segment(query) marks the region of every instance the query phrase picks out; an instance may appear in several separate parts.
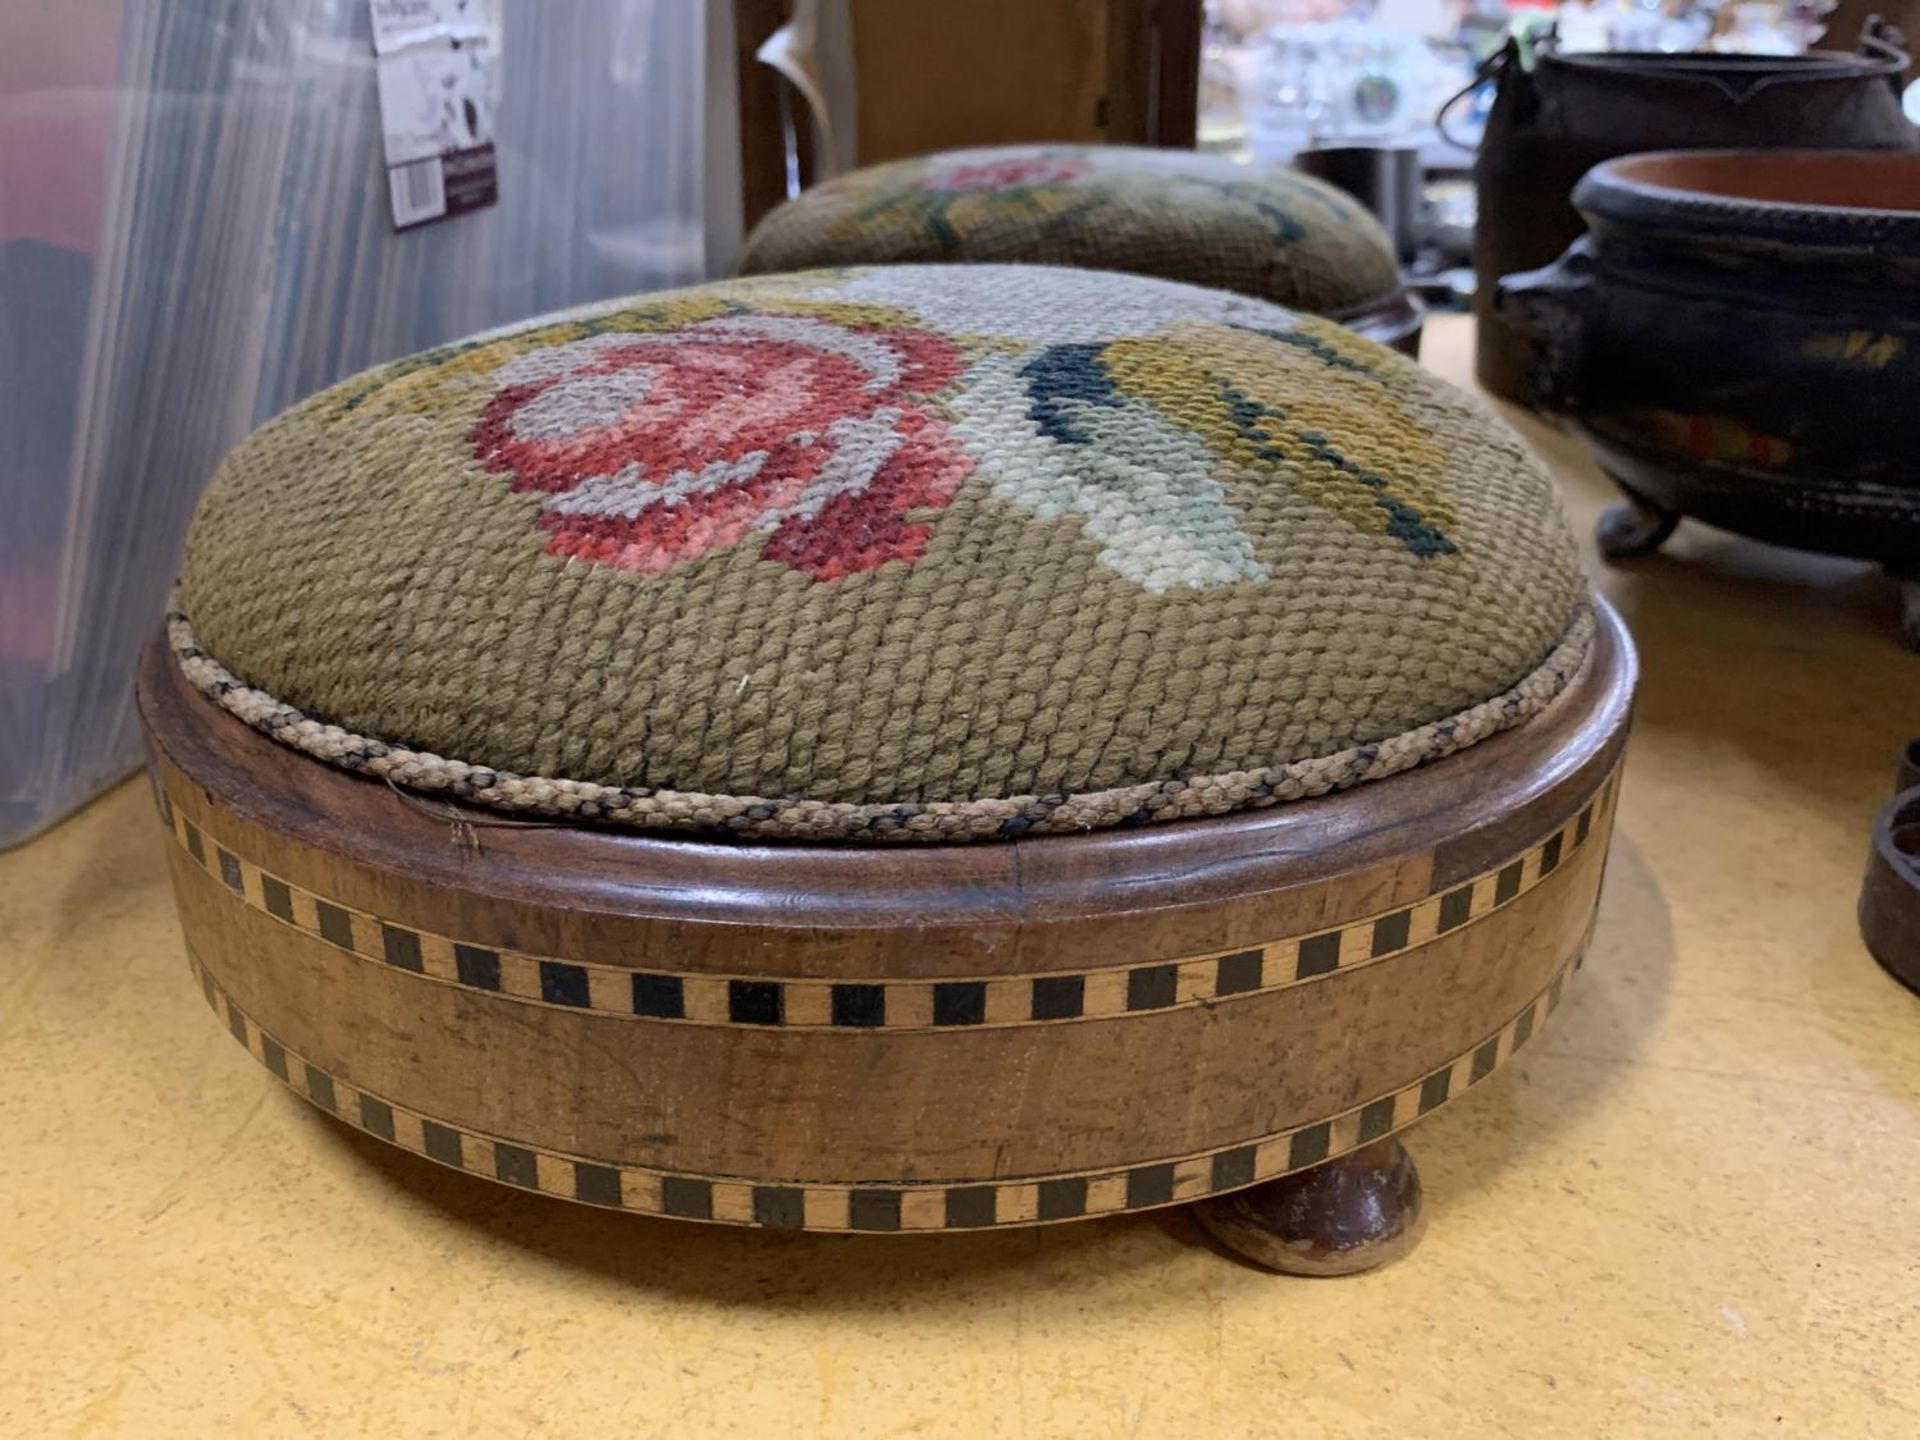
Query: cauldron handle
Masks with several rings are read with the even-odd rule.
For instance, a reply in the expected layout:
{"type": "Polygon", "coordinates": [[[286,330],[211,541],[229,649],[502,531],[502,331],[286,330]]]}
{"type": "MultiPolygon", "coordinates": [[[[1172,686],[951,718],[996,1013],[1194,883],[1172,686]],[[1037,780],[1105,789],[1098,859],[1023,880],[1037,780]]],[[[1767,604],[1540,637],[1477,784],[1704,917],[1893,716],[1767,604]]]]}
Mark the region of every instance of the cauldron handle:
{"type": "Polygon", "coordinates": [[[1874,13],[1866,17],[1856,41],[1856,54],[1895,66],[1886,76],[1897,97],[1904,94],[1903,78],[1911,62],[1907,39],[1899,26],[1874,13]]]}
{"type": "Polygon", "coordinates": [[[1588,237],[1581,237],[1552,265],[1499,278],[1494,306],[1502,320],[1530,340],[1532,354],[1527,379],[1531,399],[1541,409],[1565,413],[1576,410],[1581,402],[1588,356],[1592,353],[1603,313],[1588,237]]]}
{"type": "Polygon", "coordinates": [[[1479,149],[1479,142],[1460,139],[1450,128],[1450,116],[1457,105],[1489,82],[1504,85],[1517,82],[1509,78],[1527,81],[1527,69],[1518,38],[1510,36],[1501,47],[1481,61],[1466,84],[1441,104],[1435,114],[1434,125],[1441,138],[1457,148],[1471,152],[1479,149]]]}

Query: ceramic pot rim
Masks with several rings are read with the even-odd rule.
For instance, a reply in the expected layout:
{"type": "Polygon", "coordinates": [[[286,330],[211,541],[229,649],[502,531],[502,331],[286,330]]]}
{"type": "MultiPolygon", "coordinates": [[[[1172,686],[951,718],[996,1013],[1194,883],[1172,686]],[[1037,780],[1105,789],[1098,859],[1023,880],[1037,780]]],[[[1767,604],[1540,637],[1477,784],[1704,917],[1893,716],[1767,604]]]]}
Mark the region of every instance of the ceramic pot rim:
{"type": "Polygon", "coordinates": [[[1723,194],[1640,178],[1637,172],[1653,161],[1710,159],[1756,165],[1814,156],[1829,162],[1845,157],[1873,157],[1874,162],[1910,165],[1920,190],[1920,152],[1879,149],[1821,150],[1805,149],[1653,151],[1618,157],[1595,166],[1576,186],[1572,203],[1591,223],[1610,222],[1624,229],[1717,237],[1734,249],[1758,242],[1772,249],[1798,245],[1813,251],[1870,246],[1883,255],[1920,256],[1920,203],[1909,209],[1890,209],[1723,194]]]}

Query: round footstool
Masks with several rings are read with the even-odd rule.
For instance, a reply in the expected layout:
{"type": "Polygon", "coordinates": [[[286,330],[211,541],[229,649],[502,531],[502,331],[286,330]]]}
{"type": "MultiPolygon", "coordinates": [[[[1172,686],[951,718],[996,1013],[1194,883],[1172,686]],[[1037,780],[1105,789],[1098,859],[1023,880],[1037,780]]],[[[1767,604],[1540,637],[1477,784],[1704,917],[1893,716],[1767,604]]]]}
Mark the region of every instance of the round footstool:
{"type": "Polygon", "coordinates": [[[819,185],[768,213],[747,240],[741,270],[753,274],[841,265],[912,262],[1021,262],[1121,271],[1225,289],[1338,320],[1372,338],[1416,354],[1424,311],[1403,288],[1392,243],[1373,217],[1355,200],[1331,185],[1290,170],[1251,167],[1217,156],[1177,150],[1095,146],[999,147],[950,152],[867,167],[819,185]]]}
{"type": "Polygon", "coordinates": [[[578,312],[393,363],[322,392],[259,430],[221,468],[193,524],[175,613],[144,658],[139,699],[191,963],[221,1021],[277,1078],[345,1122],[442,1163],[541,1193],[653,1215],[820,1231],[922,1232],[1064,1221],[1203,1199],[1216,1234],[1276,1268],[1338,1272],[1391,1256],[1418,1234],[1418,1182],[1394,1135],[1483,1080],[1540,1031],[1581,961],[1602,877],[1634,669],[1624,631],[1588,594],[1549,480],[1502,422],[1386,348],[1253,299],[1138,277],[1043,267],[895,266],[735,281],[578,312]]]}

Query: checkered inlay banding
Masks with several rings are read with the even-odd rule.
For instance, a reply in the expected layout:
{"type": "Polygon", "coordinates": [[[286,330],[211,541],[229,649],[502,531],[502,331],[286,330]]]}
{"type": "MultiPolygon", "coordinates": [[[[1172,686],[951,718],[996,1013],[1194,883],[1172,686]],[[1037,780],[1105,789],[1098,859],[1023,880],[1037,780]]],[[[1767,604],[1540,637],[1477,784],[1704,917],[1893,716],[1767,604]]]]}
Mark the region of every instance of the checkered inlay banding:
{"type": "Polygon", "coordinates": [[[760,1182],[612,1165],[482,1134],[425,1116],[325,1072],[258,1027],[190,951],[188,959],[210,1005],[238,1040],[282,1082],[347,1123],[445,1165],[547,1195],[646,1214],[762,1227],[829,1231],[916,1232],[1049,1223],[1184,1203],[1302,1170],[1391,1134],[1476,1086],[1530,1040],[1562,1001],[1566,982],[1583,961],[1578,954],[1557,972],[1549,987],[1498,1031],[1412,1084],[1327,1119],[1219,1149],[1111,1170],[979,1182],[947,1181],[905,1185],[760,1182]]]}
{"type": "Polygon", "coordinates": [[[1598,836],[1604,844],[1618,790],[1616,768],[1563,824],[1533,847],[1476,877],[1414,903],[1321,932],[1291,936],[1236,950],[1061,974],[920,980],[833,981],[642,971],[511,951],[417,930],[339,903],[281,879],[208,836],[161,793],[161,816],[178,844],[242,903],[356,956],[435,981],[526,1003],[581,1009],[610,1016],[696,1024],[893,1031],[1051,1023],[1111,1018],[1221,1002],[1290,987],[1394,957],[1487,916],[1520,898],[1598,836]]]}

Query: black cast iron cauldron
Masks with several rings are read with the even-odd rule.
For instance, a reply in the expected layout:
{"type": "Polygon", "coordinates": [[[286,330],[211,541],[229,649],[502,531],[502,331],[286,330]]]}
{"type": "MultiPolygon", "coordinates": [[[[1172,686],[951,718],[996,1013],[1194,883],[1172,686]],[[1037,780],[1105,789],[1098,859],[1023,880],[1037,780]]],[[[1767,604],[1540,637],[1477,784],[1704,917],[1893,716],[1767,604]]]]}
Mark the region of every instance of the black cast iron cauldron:
{"type": "Polygon", "coordinates": [[[1625,154],[1672,149],[1737,148],[1914,149],[1920,138],[1901,110],[1900,86],[1908,61],[1898,34],[1873,19],[1862,29],[1858,55],[1825,50],[1790,56],[1714,54],[1559,53],[1547,39],[1527,67],[1513,42],[1489,60],[1479,79],[1497,78],[1498,88],[1473,168],[1479,205],[1474,244],[1477,379],[1491,393],[1524,403],[1525,342],[1501,325],[1492,300],[1500,277],[1550,263],[1581,233],[1581,221],[1569,199],[1577,181],[1593,165],[1625,154]]]}
{"type": "Polygon", "coordinates": [[[1536,405],[1566,414],[1628,500],[1601,518],[1599,547],[1611,559],[1651,552],[1670,534],[1682,513],[1768,542],[1877,560],[1905,582],[1908,638],[1920,646],[1920,154],[1775,150],[1661,152],[1614,160],[1592,170],[1573,195],[1590,231],[1551,266],[1502,280],[1497,301],[1503,318],[1530,337],[1529,389],[1536,405]]]}

